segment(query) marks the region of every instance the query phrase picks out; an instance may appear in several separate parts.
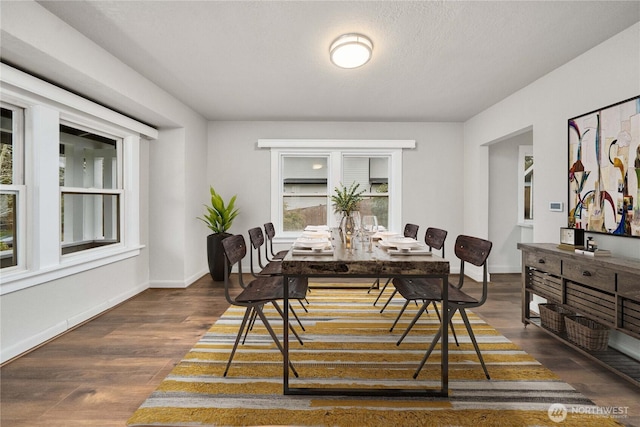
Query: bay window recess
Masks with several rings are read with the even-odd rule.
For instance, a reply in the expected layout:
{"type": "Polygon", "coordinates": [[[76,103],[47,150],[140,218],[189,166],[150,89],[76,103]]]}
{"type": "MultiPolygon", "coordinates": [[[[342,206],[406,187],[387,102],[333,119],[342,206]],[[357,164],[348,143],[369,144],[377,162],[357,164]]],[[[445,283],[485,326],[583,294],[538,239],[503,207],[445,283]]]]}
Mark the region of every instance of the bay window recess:
{"type": "Polygon", "coordinates": [[[2,170],[0,178],[0,261],[2,272],[0,295],[5,294],[137,256],[140,251],[140,138],[157,139],[157,130],[4,64],[0,64],[0,94],[2,101],[0,159],[2,170]]]}
{"type": "Polygon", "coordinates": [[[342,184],[348,187],[355,182],[359,184],[359,190],[364,190],[360,211],[362,215],[372,214],[377,216],[380,224],[390,229],[401,229],[402,161],[402,148],[415,148],[415,141],[347,140],[258,140],[258,147],[271,149],[271,221],[275,226],[277,239],[287,241],[296,237],[308,225],[324,225],[338,227],[341,217],[334,213],[331,198],[335,188],[342,184]]]}

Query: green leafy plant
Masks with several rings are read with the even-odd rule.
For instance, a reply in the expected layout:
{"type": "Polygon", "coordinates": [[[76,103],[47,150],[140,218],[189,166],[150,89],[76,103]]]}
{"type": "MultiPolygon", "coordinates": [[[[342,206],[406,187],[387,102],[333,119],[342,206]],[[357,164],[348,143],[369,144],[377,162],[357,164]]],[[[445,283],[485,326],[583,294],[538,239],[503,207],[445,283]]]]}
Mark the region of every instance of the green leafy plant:
{"type": "Polygon", "coordinates": [[[362,194],[366,191],[364,190],[358,191],[360,184],[354,181],[347,189],[341,182],[339,187],[334,187],[335,194],[330,197],[333,203],[335,213],[344,213],[347,217],[354,211],[358,209],[359,202],[363,200],[362,194]]]}
{"type": "Polygon", "coordinates": [[[227,205],[220,195],[210,186],[211,201],[211,205],[204,205],[208,212],[202,217],[198,217],[198,219],[202,220],[213,233],[225,233],[231,226],[234,220],[239,213],[239,209],[235,208],[236,194],[229,201],[227,205]]]}

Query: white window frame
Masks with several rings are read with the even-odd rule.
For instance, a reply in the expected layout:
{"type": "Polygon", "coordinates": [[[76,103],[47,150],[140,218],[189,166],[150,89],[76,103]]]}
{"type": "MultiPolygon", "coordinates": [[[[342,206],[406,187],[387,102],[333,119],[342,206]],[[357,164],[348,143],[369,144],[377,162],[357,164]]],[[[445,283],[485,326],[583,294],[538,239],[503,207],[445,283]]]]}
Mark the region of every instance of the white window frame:
{"type": "Polygon", "coordinates": [[[6,103],[24,108],[25,114],[24,159],[24,196],[20,201],[20,208],[27,212],[24,227],[26,252],[21,267],[9,271],[3,268],[0,284],[0,296],[5,294],[137,256],[143,247],[140,242],[139,196],[140,192],[140,138],[157,139],[159,133],[156,129],[15,69],[5,64],[0,64],[0,98],[6,103]],[[61,121],[105,133],[122,140],[122,165],[121,234],[120,243],[74,253],[62,256],[60,245],[60,189],[58,176],[59,166],[59,128],[61,121]]]}
{"type": "Polygon", "coordinates": [[[27,212],[26,205],[26,186],[24,180],[24,136],[25,132],[24,121],[24,108],[19,105],[11,104],[4,102],[0,102],[1,107],[7,109],[21,113],[14,115],[12,122],[12,150],[13,156],[12,163],[13,173],[12,184],[8,185],[0,185],[0,192],[3,194],[16,195],[16,201],[15,206],[17,210],[15,234],[16,240],[14,243],[18,248],[16,255],[17,259],[16,265],[1,269],[2,275],[10,274],[15,271],[20,271],[25,269],[26,261],[26,219],[27,212]]]}
{"type": "MultiPolygon", "coordinates": [[[[118,196],[119,204],[117,223],[118,230],[119,242],[111,244],[114,245],[122,245],[123,233],[123,225],[121,219],[123,219],[125,214],[123,203],[125,196],[123,184],[123,169],[124,145],[123,140],[119,137],[111,134],[74,123],[70,121],[61,119],[61,124],[72,128],[82,130],[111,139],[115,140],[116,144],[116,180],[114,188],[91,187],[93,188],[60,186],[60,197],[62,198],[63,194],[88,195],[113,195],[118,196]]],[[[63,246],[70,243],[75,244],[79,242],[67,242],[63,239],[61,246],[61,252],[63,246]]],[[[68,254],[63,254],[62,257],[71,257],[81,251],[68,254]]],[[[96,218],[85,218],[85,221],[92,221],[96,218]]],[[[61,224],[69,219],[61,218],[61,224]]],[[[91,230],[93,235],[95,230],[91,230]]]]}
{"type": "MultiPolygon", "coordinates": [[[[519,146],[518,163],[518,215],[517,222],[519,226],[530,227],[534,224],[534,219],[525,219],[524,213],[525,211],[525,195],[524,191],[526,175],[534,170],[535,164],[525,171],[525,160],[527,156],[533,156],[533,145],[524,145],[519,146]]],[[[532,190],[530,194],[530,208],[533,209],[533,188],[534,183],[532,181],[532,190]]]]}
{"type": "Polygon", "coordinates": [[[328,173],[327,220],[330,227],[337,227],[339,219],[333,213],[330,197],[333,193],[333,189],[339,185],[342,179],[341,168],[343,156],[378,157],[389,157],[389,229],[401,230],[402,224],[402,150],[408,148],[415,149],[415,140],[307,140],[259,139],[258,148],[269,148],[271,152],[271,220],[274,224],[277,242],[290,243],[300,234],[296,232],[286,232],[282,230],[283,218],[283,193],[282,158],[292,156],[329,156],[328,173]]]}
{"type": "Polygon", "coordinates": [[[0,102],[1,107],[20,114],[14,114],[12,122],[12,145],[12,164],[13,172],[12,183],[0,185],[0,190],[1,194],[16,195],[15,207],[17,212],[13,244],[19,246],[16,255],[18,259],[16,265],[4,268],[1,271],[3,276],[14,271],[24,270],[26,262],[26,221],[22,220],[26,213],[26,187],[24,184],[24,108],[19,105],[4,102],[0,102]]]}

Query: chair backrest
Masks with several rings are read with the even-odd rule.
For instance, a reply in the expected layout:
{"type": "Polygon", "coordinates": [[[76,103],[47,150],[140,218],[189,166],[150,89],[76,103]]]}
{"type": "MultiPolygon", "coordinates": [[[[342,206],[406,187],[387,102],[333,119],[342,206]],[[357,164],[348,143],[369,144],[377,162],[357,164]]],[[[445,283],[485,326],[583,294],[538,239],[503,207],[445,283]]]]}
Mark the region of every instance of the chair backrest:
{"type": "MultiPolygon", "coordinates": [[[[260,268],[264,268],[261,258],[260,248],[264,243],[264,235],[260,227],[254,227],[248,231],[252,248],[255,249],[258,255],[258,264],[260,268]]],[[[256,276],[256,273],[254,272],[253,253],[253,249],[250,252],[250,261],[251,271],[252,275],[256,276]]]]}
{"type": "Polygon", "coordinates": [[[274,226],[272,222],[269,222],[264,224],[264,227],[267,238],[270,242],[275,236],[275,230],[274,226]]]}
{"type": "Polygon", "coordinates": [[[407,223],[405,226],[403,235],[410,238],[417,239],[418,232],[419,226],[415,224],[407,223]]]}
{"type": "Polygon", "coordinates": [[[482,239],[470,236],[463,235],[459,235],[456,240],[455,245],[455,255],[461,260],[460,267],[458,289],[462,288],[464,281],[464,277],[465,264],[468,263],[478,266],[483,266],[483,271],[482,296],[477,303],[472,306],[480,306],[486,301],[487,297],[488,273],[487,260],[492,248],[492,242],[482,239]]]}
{"type": "Polygon", "coordinates": [[[461,261],[468,262],[477,266],[481,266],[485,264],[492,247],[492,242],[479,238],[463,235],[457,237],[455,245],[455,254],[461,261]]]}
{"type": "Polygon", "coordinates": [[[429,247],[431,249],[441,250],[441,255],[444,259],[445,255],[445,242],[448,232],[442,229],[430,227],[425,231],[425,242],[429,247]]]}
{"type": "Polygon", "coordinates": [[[238,268],[238,272],[239,282],[242,288],[246,287],[242,279],[242,260],[246,255],[247,250],[244,238],[242,235],[233,235],[222,240],[223,249],[225,254],[225,275],[224,279],[225,285],[225,297],[230,304],[234,304],[235,302],[230,296],[229,290],[231,285],[228,266],[231,265],[237,264],[238,268]]]}
{"type": "Polygon", "coordinates": [[[273,240],[275,236],[275,228],[272,222],[269,222],[264,224],[265,233],[268,241],[270,245],[265,245],[265,257],[267,262],[272,262],[272,258],[269,257],[275,257],[273,246],[273,240]]]}

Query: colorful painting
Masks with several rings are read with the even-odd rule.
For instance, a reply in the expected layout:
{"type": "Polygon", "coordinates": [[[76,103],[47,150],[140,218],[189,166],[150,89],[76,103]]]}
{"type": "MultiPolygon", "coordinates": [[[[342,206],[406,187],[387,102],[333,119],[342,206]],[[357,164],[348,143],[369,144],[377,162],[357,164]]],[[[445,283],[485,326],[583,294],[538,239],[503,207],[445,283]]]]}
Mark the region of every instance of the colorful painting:
{"type": "Polygon", "coordinates": [[[584,229],[590,232],[624,236],[640,237],[640,96],[568,120],[569,174],[569,189],[568,202],[569,210],[568,223],[569,227],[584,229]]]}

